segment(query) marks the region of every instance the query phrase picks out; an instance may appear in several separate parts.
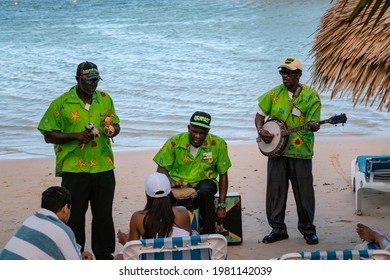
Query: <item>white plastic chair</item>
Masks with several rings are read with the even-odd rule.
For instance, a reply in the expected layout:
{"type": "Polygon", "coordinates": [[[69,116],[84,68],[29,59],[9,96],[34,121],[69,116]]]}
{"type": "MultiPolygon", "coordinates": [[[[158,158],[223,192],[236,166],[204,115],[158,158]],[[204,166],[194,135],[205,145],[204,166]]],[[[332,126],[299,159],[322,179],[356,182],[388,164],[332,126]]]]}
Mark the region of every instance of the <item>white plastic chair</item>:
{"type": "Polygon", "coordinates": [[[127,242],[124,246],[123,251],[123,256],[124,260],[223,260],[227,259],[227,240],[223,235],[217,234],[212,234],[208,235],[197,235],[185,237],[158,238],[154,239],[135,240],[127,242]]]}
{"type": "Polygon", "coordinates": [[[390,156],[376,156],[362,155],[357,157],[351,161],[351,181],[355,195],[355,213],[358,215],[362,215],[362,197],[364,189],[373,189],[381,191],[390,191],[390,156]]]}
{"type": "Polygon", "coordinates": [[[281,256],[278,260],[390,260],[390,252],[386,250],[378,249],[373,250],[369,249],[363,250],[344,250],[324,251],[302,252],[294,252],[285,254],[281,256]]]}

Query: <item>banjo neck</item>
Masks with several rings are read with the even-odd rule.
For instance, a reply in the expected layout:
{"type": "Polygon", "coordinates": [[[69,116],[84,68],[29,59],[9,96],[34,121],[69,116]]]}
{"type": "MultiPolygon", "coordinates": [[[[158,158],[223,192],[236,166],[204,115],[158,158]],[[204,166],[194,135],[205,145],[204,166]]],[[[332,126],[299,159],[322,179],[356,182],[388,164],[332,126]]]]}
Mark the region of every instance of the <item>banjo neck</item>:
{"type": "MultiPolygon", "coordinates": [[[[281,131],[281,137],[286,136],[292,133],[307,129],[308,129],[309,125],[307,124],[304,125],[292,128],[289,128],[285,130],[281,131]]],[[[326,120],[318,121],[318,124],[321,125],[327,123],[331,122],[330,121],[329,119],[326,120]]]]}

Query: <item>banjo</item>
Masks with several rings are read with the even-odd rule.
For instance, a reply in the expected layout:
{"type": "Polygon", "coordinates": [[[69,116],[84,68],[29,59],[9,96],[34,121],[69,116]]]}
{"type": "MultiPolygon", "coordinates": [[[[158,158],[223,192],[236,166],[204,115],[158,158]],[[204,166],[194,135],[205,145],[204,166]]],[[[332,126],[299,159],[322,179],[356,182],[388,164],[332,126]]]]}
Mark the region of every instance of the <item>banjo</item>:
{"type": "MultiPolygon", "coordinates": [[[[286,124],[283,121],[275,119],[270,119],[263,124],[263,129],[267,130],[274,135],[272,141],[268,144],[261,140],[259,135],[256,140],[260,151],[263,155],[271,157],[277,157],[283,154],[288,142],[289,136],[291,133],[300,131],[306,129],[310,126],[307,124],[300,126],[292,128],[288,128],[286,124]]],[[[347,120],[346,114],[340,114],[318,122],[319,126],[326,123],[334,124],[336,125],[340,123],[344,124],[347,120]]]]}

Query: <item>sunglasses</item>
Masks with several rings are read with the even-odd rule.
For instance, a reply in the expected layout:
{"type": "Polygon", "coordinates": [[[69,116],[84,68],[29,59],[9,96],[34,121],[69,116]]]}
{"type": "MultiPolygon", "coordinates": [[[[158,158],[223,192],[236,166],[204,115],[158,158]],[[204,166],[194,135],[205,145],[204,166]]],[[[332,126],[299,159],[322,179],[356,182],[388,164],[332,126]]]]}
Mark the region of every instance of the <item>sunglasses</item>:
{"type": "Polygon", "coordinates": [[[90,84],[94,84],[99,82],[100,78],[88,79],[84,76],[80,76],[80,77],[85,83],[90,84]]]}
{"type": "Polygon", "coordinates": [[[284,75],[291,76],[293,74],[298,74],[299,72],[298,70],[292,71],[294,70],[288,70],[282,69],[284,70],[280,70],[279,73],[282,77],[284,75]]]}

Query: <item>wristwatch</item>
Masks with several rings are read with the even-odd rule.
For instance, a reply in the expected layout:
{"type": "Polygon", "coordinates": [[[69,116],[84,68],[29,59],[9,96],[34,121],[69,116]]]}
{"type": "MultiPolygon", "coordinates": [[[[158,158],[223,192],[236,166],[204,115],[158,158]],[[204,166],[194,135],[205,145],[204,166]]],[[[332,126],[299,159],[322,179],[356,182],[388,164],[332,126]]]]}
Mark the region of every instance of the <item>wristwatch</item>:
{"type": "Polygon", "coordinates": [[[226,203],[218,203],[218,205],[216,205],[220,208],[221,208],[225,209],[226,207],[226,203]]]}

